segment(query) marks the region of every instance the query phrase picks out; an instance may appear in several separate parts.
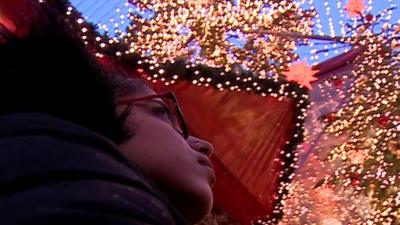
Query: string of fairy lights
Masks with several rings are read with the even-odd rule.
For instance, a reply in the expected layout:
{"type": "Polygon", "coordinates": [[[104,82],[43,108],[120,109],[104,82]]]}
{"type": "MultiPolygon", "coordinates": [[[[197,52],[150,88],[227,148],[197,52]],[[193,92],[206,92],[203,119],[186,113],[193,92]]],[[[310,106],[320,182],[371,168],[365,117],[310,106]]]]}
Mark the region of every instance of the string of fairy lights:
{"type": "Polygon", "coordinates": [[[279,190],[280,198],[272,216],[255,220],[253,224],[317,224],[330,225],[353,224],[400,224],[400,113],[399,109],[400,23],[398,4],[395,0],[385,0],[384,7],[371,0],[344,0],[338,1],[324,0],[322,5],[313,0],[289,1],[259,0],[251,1],[184,1],[132,0],[128,1],[116,1],[112,9],[103,15],[94,27],[88,26],[89,17],[76,16],[74,7],[69,7],[65,14],[75,21],[83,40],[94,49],[98,58],[113,56],[127,61],[150,81],[172,85],[182,80],[189,80],[193,85],[211,87],[220,90],[245,91],[280,99],[291,98],[295,100],[297,111],[295,141],[288,143],[286,150],[282,152],[283,170],[280,174],[281,184],[279,190]],[[330,109],[330,113],[311,118],[306,122],[311,125],[304,130],[303,125],[307,115],[309,97],[308,92],[316,78],[317,70],[302,59],[307,56],[313,66],[327,58],[349,51],[361,51],[354,60],[351,74],[334,74],[327,80],[317,85],[322,98],[330,99],[318,109],[311,104],[311,110],[321,110],[330,109]],[[291,173],[299,166],[299,161],[305,151],[307,155],[304,165],[295,174],[291,173]],[[305,141],[295,153],[291,148],[301,140],[305,134],[305,141]],[[337,140],[325,145],[330,140],[337,140]]]}
{"type": "MultiPolygon", "coordinates": [[[[333,149],[330,156],[331,161],[339,160],[344,162],[330,180],[345,179],[344,186],[352,185],[355,189],[353,193],[357,196],[363,192],[368,192],[374,205],[367,221],[374,224],[393,224],[399,222],[399,206],[398,201],[392,202],[398,193],[400,173],[398,167],[400,163],[399,140],[398,136],[400,131],[397,126],[399,119],[398,99],[399,89],[398,63],[394,65],[386,52],[381,56],[377,52],[384,51],[378,46],[370,45],[354,72],[358,74],[367,73],[368,77],[364,75],[356,79],[355,84],[350,91],[352,93],[350,102],[334,115],[341,119],[336,120],[327,128],[327,132],[340,136],[347,133],[349,140],[333,149]]],[[[373,43],[383,43],[382,39],[373,43]]]]}
{"type": "MultiPolygon", "coordinates": [[[[284,198],[284,206],[277,211],[283,210],[285,215],[279,224],[322,224],[326,225],[357,224],[398,224],[400,220],[400,173],[399,169],[400,161],[400,143],[399,134],[400,130],[399,99],[399,48],[398,44],[399,36],[399,23],[393,23],[385,22],[379,33],[374,31],[373,24],[383,17],[390,21],[392,10],[384,10],[378,15],[366,14],[365,21],[355,21],[354,32],[363,33],[368,37],[356,39],[353,45],[363,48],[362,54],[355,59],[351,75],[335,76],[319,85],[322,97],[329,99],[333,98],[331,89],[336,87],[333,113],[323,117],[323,123],[319,129],[306,129],[311,132],[305,137],[322,137],[317,133],[322,131],[325,140],[334,139],[329,147],[323,146],[324,142],[320,140],[312,140],[317,142],[315,149],[309,159],[310,163],[297,175],[297,179],[285,187],[290,194],[284,198]],[[347,89],[342,89],[346,82],[351,86],[347,89]],[[324,173],[317,173],[321,168],[324,173]],[[349,82],[349,76],[353,77],[349,82]]],[[[316,117],[311,123],[316,123],[322,118],[316,117]]],[[[259,222],[269,224],[271,220],[259,222]]]]}

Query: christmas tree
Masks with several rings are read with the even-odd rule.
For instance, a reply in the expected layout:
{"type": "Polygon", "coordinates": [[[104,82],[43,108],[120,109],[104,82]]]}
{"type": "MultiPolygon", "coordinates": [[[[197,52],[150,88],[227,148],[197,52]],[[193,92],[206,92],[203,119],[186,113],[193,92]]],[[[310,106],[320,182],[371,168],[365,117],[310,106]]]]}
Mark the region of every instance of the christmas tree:
{"type": "MultiPolygon", "coordinates": [[[[353,51],[359,53],[352,63],[351,74],[333,77],[320,85],[318,95],[325,95],[326,103],[314,104],[314,110],[318,113],[309,115],[306,141],[299,150],[301,155],[299,165],[300,168],[291,184],[287,184],[286,189],[289,193],[282,202],[284,215],[279,224],[321,224],[326,225],[359,224],[367,225],[400,224],[400,103],[399,94],[400,88],[399,33],[399,25],[387,23],[377,32],[376,25],[383,15],[362,14],[357,12],[359,25],[353,28],[351,42],[354,47],[353,51]],[[336,92],[335,96],[330,96],[335,88],[340,90],[336,92]]],[[[356,1],[349,1],[349,9],[360,8],[356,1]]],[[[278,220],[269,220],[272,224],[278,220]]]]}
{"type": "Polygon", "coordinates": [[[352,190],[352,198],[368,197],[370,208],[367,216],[358,219],[356,223],[371,224],[400,224],[400,107],[399,89],[400,83],[398,53],[395,49],[396,39],[395,28],[386,30],[388,36],[380,35],[373,35],[357,40],[357,44],[364,50],[356,60],[354,71],[356,78],[350,90],[350,101],[334,114],[332,123],[327,126],[326,131],[338,137],[343,135],[347,136],[347,141],[333,148],[326,159],[337,165],[335,172],[324,179],[323,185],[333,185],[337,188],[352,190]]]}

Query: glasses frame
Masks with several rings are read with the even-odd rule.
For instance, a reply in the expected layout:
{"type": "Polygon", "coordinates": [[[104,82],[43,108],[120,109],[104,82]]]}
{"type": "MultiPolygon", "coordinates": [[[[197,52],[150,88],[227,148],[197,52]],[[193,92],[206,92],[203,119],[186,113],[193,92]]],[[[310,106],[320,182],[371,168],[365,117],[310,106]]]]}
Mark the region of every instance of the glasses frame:
{"type": "Polygon", "coordinates": [[[176,112],[178,121],[180,124],[182,129],[182,133],[181,135],[186,139],[190,138],[189,137],[189,131],[182,112],[177,99],[176,95],[172,92],[167,92],[165,93],[152,95],[136,98],[132,98],[126,97],[128,98],[123,98],[117,101],[117,105],[128,105],[127,109],[129,109],[130,108],[132,103],[137,102],[148,100],[156,98],[168,98],[173,101],[172,102],[176,112]]]}

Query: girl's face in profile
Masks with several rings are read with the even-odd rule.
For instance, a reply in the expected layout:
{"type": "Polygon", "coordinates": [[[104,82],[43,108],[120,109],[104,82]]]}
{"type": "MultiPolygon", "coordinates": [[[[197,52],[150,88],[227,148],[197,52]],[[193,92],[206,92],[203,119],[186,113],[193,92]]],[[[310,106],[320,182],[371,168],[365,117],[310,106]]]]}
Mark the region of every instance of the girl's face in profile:
{"type": "MultiPolygon", "coordinates": [[[[215,175],[210,162],[209,158],[213,153],[213,146],[209,143],[201,139],[190,136],[186,139],[179,133],[167,113],[164,107],[166,106],[162,99],[158,98],[151,99],[132,103],[132,107],[129,115],[127,119],[127,127],[133,131],[134,135],[126,142],[120,145],[121,152],[130,160],[136,163],[149,175],[172,202],[186,219],[188,222],[193,224],[199,221],[210,212],[212,206],[213,200],[211,188],[215,181],[215,175]]],[[[133,99],[157,94],[149,88],[144,87],[140,91],[124,98],[128,97],[133,99]]],[[[127,105],[118,105],[118,111],[121,112],[126,109],[127,105]]]]}

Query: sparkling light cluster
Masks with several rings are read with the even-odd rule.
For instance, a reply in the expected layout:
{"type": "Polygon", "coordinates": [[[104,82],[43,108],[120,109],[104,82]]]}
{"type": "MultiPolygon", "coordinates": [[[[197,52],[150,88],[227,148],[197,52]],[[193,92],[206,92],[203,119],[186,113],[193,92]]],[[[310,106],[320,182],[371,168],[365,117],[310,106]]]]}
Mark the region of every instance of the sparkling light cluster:
{"type": "Polygon", "coordinates": [[[372,211],[364,218],[360,219],[359,223],[372,224],[400,224],[400,200],[398,195],[400,190],[400,80],[398,54],[391,49],[392,42],[397,37],[393,36],[388,36],[372,36],[359,42],[365,49],[363,53],[356,61],[354,73],[357,77],[350,91],[350,101],[341,108],[338,112],[333,115],[334,120],[325,130],[337,136],[347,135],[348,140],[332,150],[328,158],[333,163],[340,163],[337,169],[330,177],[326,178],[326,183],[332,183],[337,186],[352,187],[354,196],[368,196],[372,211]]]}
{"type": "Polygon", "coordinates": [[[263,78],[267,78],[267,72],[277,80],[279,72],[287,69],[289,63],[298,58],[294,51],[298,40],[292,36],[285,35],[285,33],[295,33],[299,35],[310,35],[312,31],[312,25],[313,11],[306,11],[301,9],[298,3],[287,1],[274,1],[268,0],[260,1],[246,0],[235,5],[229,1],[205,1],[201,2],[191,1],[135,1],[131,3],[138,5],[142,11],[151,10],[156,14],[153,19],[145,19],[131,13],[132,25],[129,29],[129,33],[124,34],[124,41],[130,44],[132,52],[139,52],[142,57],[150,56],[149,62],[155,64],[173,63],[177,60],[182,59],[195,64],[204,64],[210,67],[224,68],[227,72],[237,67],[249,70],[263,78]],[[245,42],[242,47],[233,44],[228,40],[231,35],[245,42]]]}
{"type": "MultiPolygon", "coordinates": [[[[400,224],[400,85],[400,66],[398,44],[400,37],[398,29],[399,24],[386,23],[381,30],[374,30],[379,18],[385,17],[385,13],[391,15],[390,9],[377,16],[369,14],[360,15],[357,26],[353,26],[351,42],[355,50],[362,52],[353,62],[352,74],[333,77],[320,86],[320,94],[323,96],[333,92],[332,89],[338,89],[335,101],[329,101],[323,104],[319,103],[319,108],[314,110],[323,114],[307,121],[309,133],[299,151],[304,156],[305,164],[301,166],[292,183],[288,184],[284,190],[289,193],[282,201],[282,206],[276,212],[284,211],[283,218],[278,223],[283,225],[302,224],[325,224],[342,225],[346,224],[365,225],[385,225],[400,224]]],[[[275,224],[278,220],[259,220],[259,224],[275,224]]]]}

